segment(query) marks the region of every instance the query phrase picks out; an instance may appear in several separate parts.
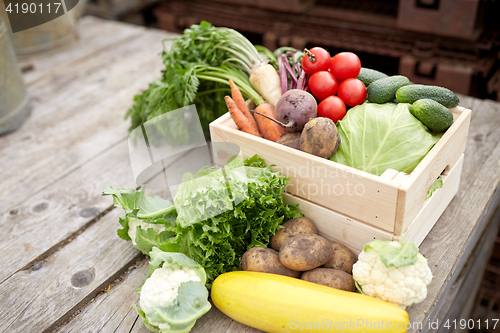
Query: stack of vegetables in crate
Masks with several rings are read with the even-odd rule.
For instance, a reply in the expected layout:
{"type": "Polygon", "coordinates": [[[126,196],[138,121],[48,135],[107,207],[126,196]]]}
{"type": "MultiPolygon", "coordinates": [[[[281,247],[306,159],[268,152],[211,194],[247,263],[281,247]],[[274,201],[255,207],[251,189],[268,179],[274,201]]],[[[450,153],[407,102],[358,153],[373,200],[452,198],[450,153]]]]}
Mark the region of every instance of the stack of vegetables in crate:
{"type": "MultiPolygon", "coordinates": [[[[132,119],[132,129],[161,114],[194,103],[204,127],[217,118],[210,126],[213,141],[230,141],[239,145],[245,159],[233,159],[220,171],[210,167],[188,175],[171,201],[146,195],[144,185],[140,190],[108,187],[102,195],[112,195],[115,205],[124,209],[117,235],[151,258],[149,271],[141,289],[140,306],[134,306],[147,328],[154,332],[189,332],[199,318],[210,309],[209,290],[214,305],[235,320],[268,332],[332,329],[352,330],[352,322],[357,323],[354,331],[373,332],[383,329],[404,333],[409,319],[404,308],[424,300],[433,274],[406,230],[429,229],[456,191],[470,112],[457,108],[458,99],[454,93],[441,87],[413,85],[405,77],[388,75],[363,67],[355,53],[345,52],[332,56],[320,47],[300,51],[286,46],[274,52],[252,44],[236,31],[203,23],[186,30],[162,56],[165,66],[162,76],[137,97],[127,116],[132,119]],[[309,163],[358,177],[367,188],[382,197],[312,195],[311,201],[284,192],[298,179],[282,167],[289,163],[302,167],[309,163]],[[447,155],[436,160],[429,150],[447,155]],[[451,179],[456,185],[436,190],[451,179]],[[421,227],[418,222],[424,219],[432,221],[421,227]],[[236,172],[243,165],[246,177],[236,172]],[[214,211],[225,211],[215,217],[209,214],[214,211]],[[243,193],[234,192],[235,188],[247,188],[243,193]],[[430,197],[438,197],[438,201],[423,201],[430,197]],[[355,240],[343,237],[356,233],[355,240]]],[[[179,139],[191,134],[177,123],[163,133],[179,139]]]]}

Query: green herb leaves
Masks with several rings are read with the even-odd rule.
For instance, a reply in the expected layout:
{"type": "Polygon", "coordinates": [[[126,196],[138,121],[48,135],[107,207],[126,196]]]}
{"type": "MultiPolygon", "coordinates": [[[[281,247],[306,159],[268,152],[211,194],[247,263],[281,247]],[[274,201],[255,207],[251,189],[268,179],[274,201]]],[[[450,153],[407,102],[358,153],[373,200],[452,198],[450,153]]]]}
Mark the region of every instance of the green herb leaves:
{"type": "MultiPolygon", "coordinates": [[[[246,98],[251,98],[258,104],[264,101],[250,84],[248,78],[251,68],[262,61],[256,49],[244,36],[232,29],[212,26],[209,22],[202,21],[199,25],[193,25],[181,35],[175,38],[168,50],[162,53],[163,62],[165,66],[161,78],[152,82],[147,90],[134,97],[134,104],[128,111],[125,117],[131,119],[130,131],[159,115],[195,103],[202,127],[208,135],[208,124],[228,111],[223,98],[230,92],[227,79],[231,77],[246,98]]],[[[165,133],[176,132],[175,138],[179,139],[190,134],[186,128],[173,126],[165,129],[165,133]],[[183,131],[184,135],[178,134],[183,131]]]]}

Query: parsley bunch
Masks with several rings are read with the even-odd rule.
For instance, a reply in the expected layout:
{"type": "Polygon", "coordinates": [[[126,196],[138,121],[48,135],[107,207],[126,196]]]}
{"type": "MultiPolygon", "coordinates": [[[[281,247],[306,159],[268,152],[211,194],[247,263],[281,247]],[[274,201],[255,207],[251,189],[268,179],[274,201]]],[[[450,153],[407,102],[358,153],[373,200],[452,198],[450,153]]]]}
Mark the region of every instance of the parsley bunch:
{"type": "MultiPolygon", "coordinates": [[[[170,49],[162,52],[162,57],[165,68],[162,72],[161,78],[151,82],[147,89],[134,97],[134,103],[125,116],[131,119],[130,131],[151,119],[165,113],[194,103],[197,108],[202,127],[207,135],[208,124],[228,111],[223,98],[230,92],[227,79],[231,78],[240,89],[245,98],[252,98],[258,105],[264,101],[251,85],[248,78],[252,68],[263,62],[257,50],[243,35],[232,29],[220,27],[215,27],[207,22],[203,21],[198,25],[193,25],[182,34],[176,38],[170,49]]],[[[166,132],[176,130],[174,126],[166,132]]]]}

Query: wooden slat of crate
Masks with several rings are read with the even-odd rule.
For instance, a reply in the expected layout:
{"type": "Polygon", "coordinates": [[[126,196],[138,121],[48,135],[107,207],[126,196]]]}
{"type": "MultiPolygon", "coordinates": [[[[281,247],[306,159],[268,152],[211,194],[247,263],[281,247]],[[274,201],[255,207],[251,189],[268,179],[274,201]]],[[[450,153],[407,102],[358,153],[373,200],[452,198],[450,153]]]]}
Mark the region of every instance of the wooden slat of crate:
{"type": "Polygon", "coordinates": [[[400,188],[398,199],[398,210],[396,215],[395,234],[400,235],[414,220],[424,205],[426,195],[428,190],[440,174],[447,168],[453,167],[461,157],[465,149],[469,127],[471,114],[471,110],[460,107],[452,109],[455,120],[452,126],[444,133],[442,137],[417,166],[400,188]]]}
{"type": "Polygon", "coordinates": [[[334,207],[338,212],[373,225],[389,232],[393,232],[395,219],[398,188],[396,183],[362,171],[346,166],[267,140],[239,131],[228,113],[211,123],[210,127],[211,137],[214,142],[231,142],[237,144],[242,150],[243,157],[248,157],[254,153],[258,153],[268,164],[276,164],[275,170],[292,179],[286,188],[287,192],[312,201],[324,207],[334,207]]]}
{"type": "Polygon", "coordinates": [[[464,152],[470,120],[471,111],[460,107],[452,109],[454,123],[409,176],[405,174],[380,177],[290,148],[273,142],[252,136],[238,130],[228,114],[221,117],[211,124],[211,133],[213,141],[232,142],[240,146],[245,157],[257,153],[263,157],[267,163],[277,165],[275,169],[291,179],[291,183],[287,186],[286,191],[322,206],[361,221],[399,236],[403,233],[414,220],[424,205],[426,193],[438,176],[447,168],[454,166],[464,152]]]}
{"type": "Polygon", "coordinates": [[[462,155],[454,167],[447,171],[443,176],[443,186],[441,189],[437,189],[430,198],[426,200],[421,210],[414,220],[403,232],[402,237],[398,235],[394,236],[396,240],[412,241],[418,246],[420,245],[434,225],[456,194],[459,188],[464,156],[462,155]]]}
{"type": "Polygon", "coordinates": [[[312,220],[318,229],[319,234],[332,241],[337,241],[347,246],[356,253],[360,252],[364,244],[375,239],[386,240],[396,240],[413,241],[417,247],[420,245],[457,192],[459,187],[460,178],[463,162],[463,154],[459,160],[448,172],[443,175],[443,187],[435,191],[431,198],[427,199],[423,207],[415,219],[405,231],[402,237],[385,231],[321,206],[309,201],[287,193],[284,194],[285,203],[290,204],[299,204],[300,210],[304,215],[312,220]]]}
{"type": "Polygon", "coordinates": [[[336,241],[345,245],[356,253],[360,252],[364,244],[375,239],[386,240],[393,240],[393,234],[338,213],[324,207],[290,194],[286,193],[283,195],[285,203],[292,205],[299,204],[300,212],[313,221],[318,230],[319,234],[332,241],[336,241]]]}

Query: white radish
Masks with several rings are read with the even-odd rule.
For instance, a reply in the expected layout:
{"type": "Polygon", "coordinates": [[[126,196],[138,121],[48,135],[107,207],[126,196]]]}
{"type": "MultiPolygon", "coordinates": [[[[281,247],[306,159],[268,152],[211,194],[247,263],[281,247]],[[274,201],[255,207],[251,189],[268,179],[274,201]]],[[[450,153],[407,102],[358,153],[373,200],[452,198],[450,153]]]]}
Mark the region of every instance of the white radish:
{"type": "Polygon", "coordinates": [[[281,93],[281,85],[280,78],[277,72],[273,66],[266,63],[262,63],[251,70],[249,80],[252,85],[259,94],[269,103],[274,107],[275,107],[282,94],[281,93]]]}

